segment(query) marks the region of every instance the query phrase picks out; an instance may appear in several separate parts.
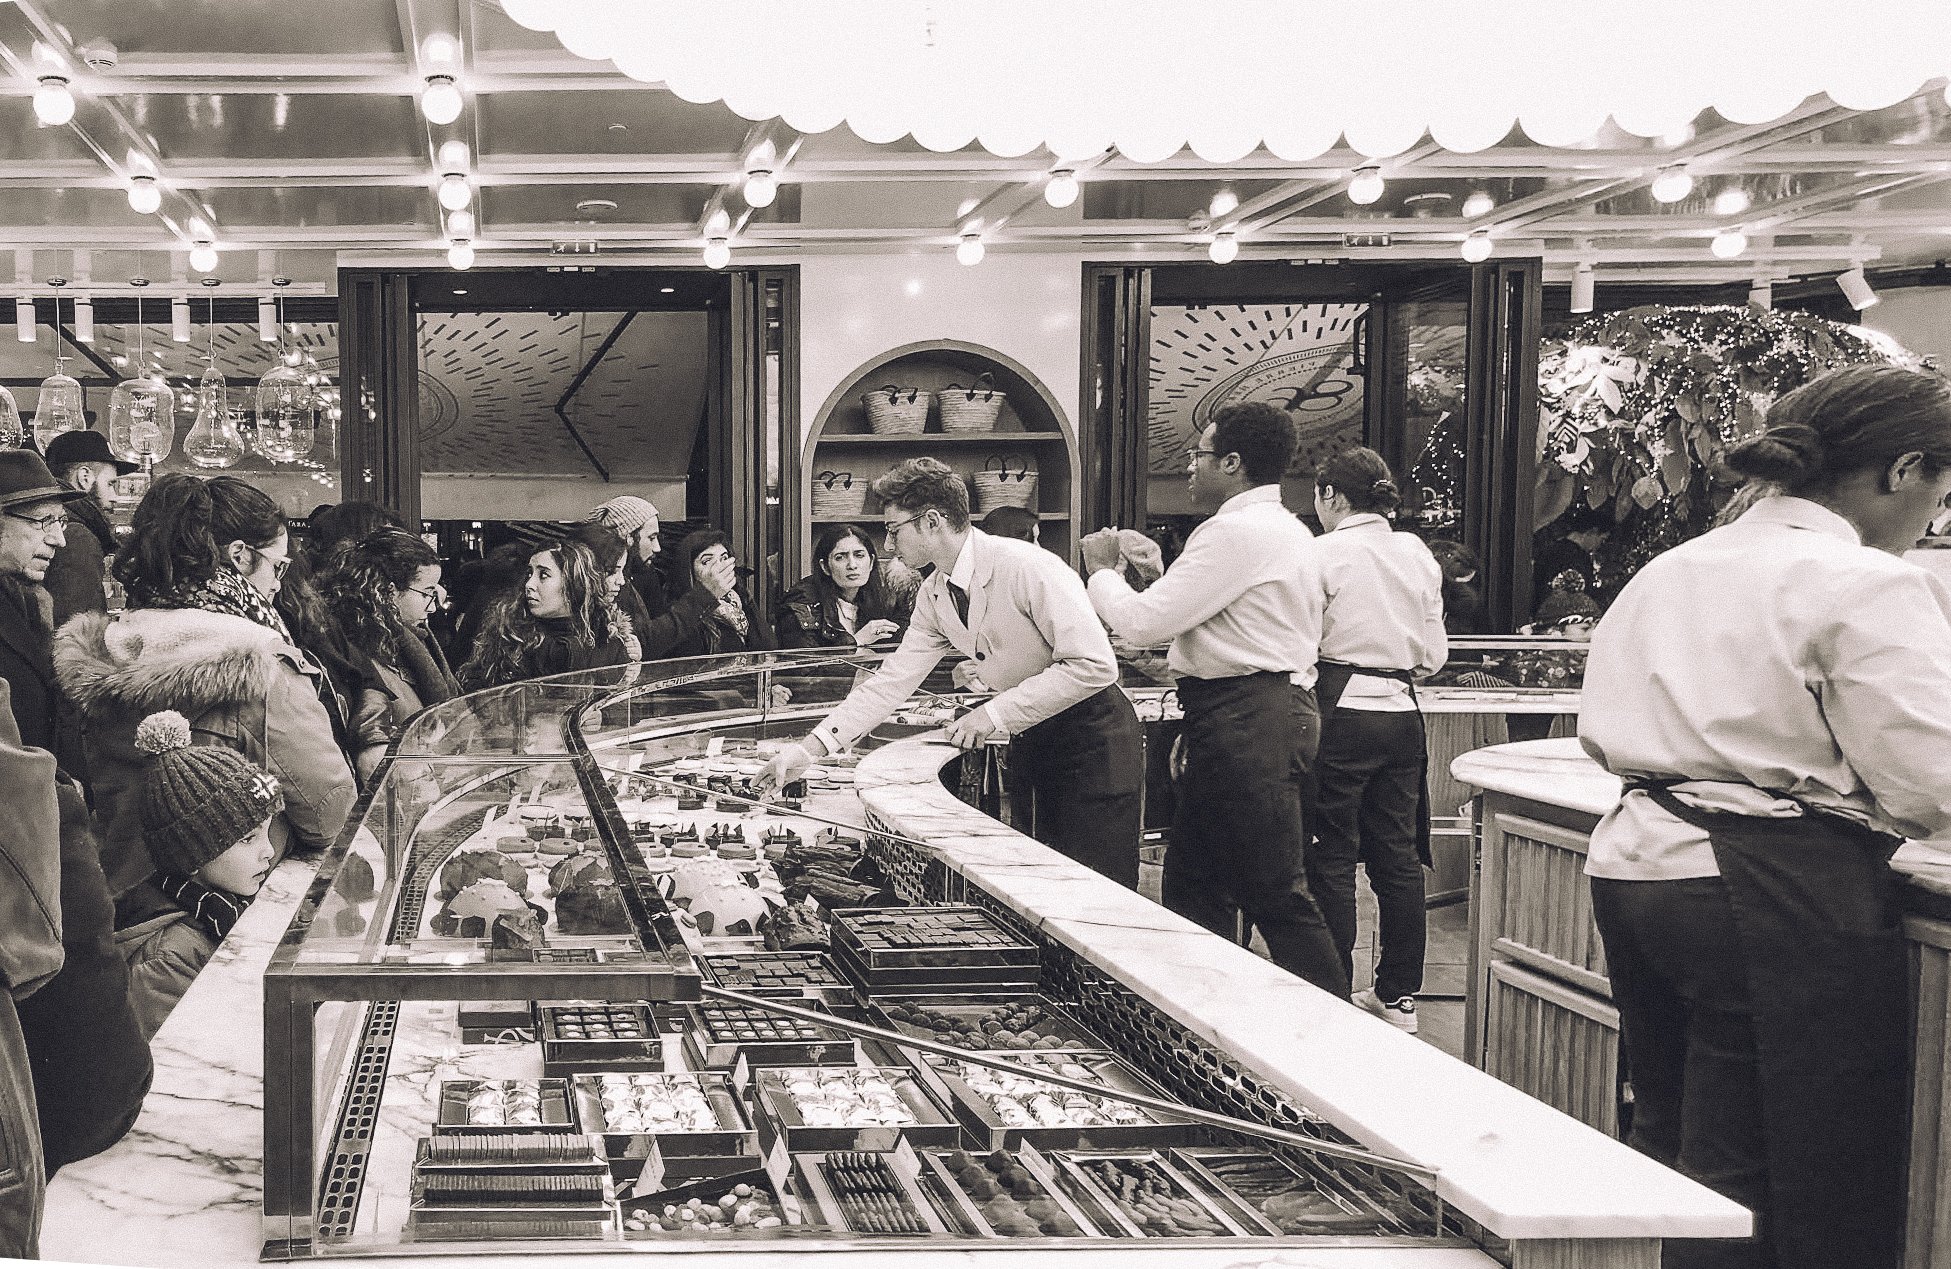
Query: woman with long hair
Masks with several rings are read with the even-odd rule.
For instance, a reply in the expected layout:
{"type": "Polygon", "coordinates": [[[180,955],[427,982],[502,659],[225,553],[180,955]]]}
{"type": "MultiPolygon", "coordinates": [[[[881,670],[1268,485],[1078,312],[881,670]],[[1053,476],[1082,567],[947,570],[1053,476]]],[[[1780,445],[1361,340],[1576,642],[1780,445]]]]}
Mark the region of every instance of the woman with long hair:
{"type": "Polygon", "coordinates": [[[628,660],[637,661],[643,658],[641,636],[648,622],[639,593],[627,583],[628,550],[622,539],[600,523],[585,521],[571,527],[568,536],[588,547],[595,558],[597,569],[603,580],[603,593],[607,602],[599,607],[598,616],[608,627],[607,631],[624,644],[628,660]]]}
{"type": "Polygon", "coordinates": [[[353,725],[358,741],[356,764],[362,777],[369,776],[389,745],[419,710],[458,694],[458,684],[427,624],[440,599],[441,562],[422,539],[399,530],[384,530],[337,548],[317,583],[326,608],[347,644],[363,651],[370,663],[372,678],[355,703],[353,725]]]}
{"type": "Polygon", "coordinates": [[[626,663],[630,660],[627,646],[615,632],[624,628],[623,620],[607,590],[607,583],[590,548],[571,538],[541,545],[530,553],[525,580],[520,587],[496,597],[487,608],[469,658],[458,675],[464,688],[472,691],[527,679],[626,663]]]}
{"type": "Polygon", "coordinates": [[[320,697],[322,671],[299,647],[273,603],[289,563],[290,543],[281,511],[269,497],[238,478],[168,475],[157,479],[134,512],[132,538],[114,564],[131,606],[118,615],[82,614],[57,633],[54,656],[61,685],[86,719],[97,826],[110,887],[120,900],[153,874],[135,805],[149,757],[134,747],[135,728],[149,713],[172,708],[189,718],[197,743],[226,744],[271,773],[281,785],[285,805],[274,825],[274,844],[319,850],[333,843],[352,808],[356,785],[320,697]]]}
{"type": "Polygon", "coordinates": [[[857,524],[839,524],[826,526],[816,537],[813,550],[814,570],[784,597],[778,622],[779,646],[786,648],[869,646],[898,639],[912,612],[913,594],[897,595],[887,583],[871,537],[857,524]]]}
{"type": "MultiPolygon", "coordinates": [[[[771,632],[753,611],[750,601],[739,587],[727,592],[706,615],[696,634],[678,643],[668,654],[673,658],[773,649],[776,645],[771,632]]],[[[716,529],[702,529],[687,536],[678,547],[676,576],[688,580],[693,589],[707,585],[706,574],[715,566],[736,562],[728,534],[716,529]]]]}

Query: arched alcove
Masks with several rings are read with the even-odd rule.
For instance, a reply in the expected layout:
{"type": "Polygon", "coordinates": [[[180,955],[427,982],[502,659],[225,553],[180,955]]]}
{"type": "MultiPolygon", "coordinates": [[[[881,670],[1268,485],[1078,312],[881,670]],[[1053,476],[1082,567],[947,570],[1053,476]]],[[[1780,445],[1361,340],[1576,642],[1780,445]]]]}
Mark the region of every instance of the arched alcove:
{"type": "Polygon", "coordinates": [[[1039,475],[1034,505],[1044,545],[1074,560],[1074,524],[1079,512],[1076,467],[1077,441],[1068,416],[1045,385],[1020,363],[993,349],[962,341],[934,340],[899,346],[869,360],[847,376],[823,403],[803,444],[801,506],[806,509],[797,539],[797,577],[809,568],[812,538],[825,520],[844,517],[876,526],[885,517],[870,493],[859,516],[823,517],[813,514],[813,484],[825,471],[849,472],[857,483],[871,481],[901,461],[925,455],[937,458],[968,477],[1001,457],[1033,462],[1039,475]],[[1005,399],[993,431],[978,433],[944,433],[939,415],[932,411],[924,432],[910,435],[875,435],[869,424],[862,396],[886,384],[931,394],[954,384],[966,387],[987,372],[1005,399]]]}

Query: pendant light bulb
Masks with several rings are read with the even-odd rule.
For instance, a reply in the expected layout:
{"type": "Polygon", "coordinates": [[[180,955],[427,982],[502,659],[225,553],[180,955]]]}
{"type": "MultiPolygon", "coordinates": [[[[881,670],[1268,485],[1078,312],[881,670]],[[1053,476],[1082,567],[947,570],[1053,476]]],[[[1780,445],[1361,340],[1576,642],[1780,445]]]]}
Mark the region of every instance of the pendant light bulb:
{"type": "Polygon", "coordinates": [[[1736,259],[1747,250],[1749,244],[1746,236],[1739,228],[1726,228],[1716,233],[1710,243],[1710,250],[1716,258],[1725,260],[1736,259]]]}
{"type": "Polygon", "coordinates": [[[37,339],[37,322],[33,300],[25,295],[16,298],[16,327],[17,341],[23,343],[34,343],[37,339]]]}
{"type": "Polygon", "coordinates": [[[188,297],[178,296],[171,300],[171,335],[173,342],[188,343],[191,339],[191,318],[188,297]]]}
{"type": "Polygon", "coordinates": [[[1682,167],[1671,167],[1662,170],[1650,185],[1650,192],[1656,201],[1667,204],[1676,203],[1686,198],[1692,191],[1694,183],[1693,177],[1682,167]]]}
{"type": "Polygon", "coordinates": [[[456,270],[465,270],[471,268],[475,261],[475,250],[470,241],[465,239],[452,241],[447,252],[447,260],[450,267],[456,270]]]}
{"type": "Polygon", "coordinates": [[[981,263],[986,254],[986,247],[979,232],[961,235],[956,250],[956,258],[964,266],[972,267],[981,263]]]}
{"type": "Polygon", "coordinates": [[[1079,182],[1073,170],[1061,168],[1051,174],[1045,186],[1044,193],[1045,201],[1053,208],[1066,208],[1075,203],[1080,191],[1079,182]]]}
{"type": "Polygon", "coordinates": [[[1360,205],[1372,205],[1380,199],[1385,189],[1385,182],[1378,167],[1370,164],[1356,169],[1348,187],[1347,196],[1351,202],[1360,205]]]}
{"type": "Polygon", "coordinates": [[[219,252],[213,243],[206,241],[198,241],[192,248],[189,254],[189,262],[192,268],[201,273],[210,273],[218,267],[220,260],[219,252]]]}
{"type": "Polygon", "coordinates": [[[1571,283],[1570,312],[1577,314],[1590,313],[1595,307],[1595,281],[1593,264],[1581,262],[1575,266],[1571,283]]]}
{"type": "Polygon", "coordinates": [[[442,208],[449,211],[458,211],[468,207],[472,198],[471,186],[465,175],[453,171],[441,176],[437,189],[437,199],[442,208]]]}
{"type": "Polygon", "coordinates": [[[1236,211],[1239,205],[1239,199],[1237,193],[1230,189],[1223,188],[1213,195],[1208,206],[1209,219],[1216,220],[1229,215],[1236,211]]]}
{"type": "Polygon", "coordinates": [[[742,189],[743,198],[749,206],[757,209],[771,206],[777,197],[778,183],[775,173],[768,169],[761,168],[748,171],[742,189]]]}
{"type": "Polygon", "coordinates": [[[449,212],[446,218],[446,228],[448,236],[455,239],[469,239],[473,237],[476,226],[475,216],[466,208],[449,212]]]}
{"type": "Polygon", "coordinates": [[[464,103],[462,95],[453,77],[449,75],[439,74],[427,76],[420,98],[420,108],[428,122],[438,125],[453,124],[460,116],[464,103]]]}
{"type": "Polygon", "coordinates": [[[127,195],[131,209],[139,214],[153,214],[159,210],[161,205],[161,192],[156,177],[148,175],[137,175],[132,177],[127,195]]]}
{"type": "Polygon", "coordinates": [[[35,115],[42,126],[58,126],[70,123],[76,112],[76,103],[67,78],[59,75],[44,75],[39,78],[32,102],[35,115]]]}
{"type": "Polygon", "coordinates": [[[1461,215],[1467,219],[1477,219],[1489,214],[1496,206],[1495,200],[1486,191],[1478,190],[1467,196],[1460,208],[1461,215]]]}
{"type": "Polygon", "coordinates": [[[1737,185],[1723,189],[1716,194],[1711,203],[1712,210],[1717,216],[1732,217],[1743,215],[1752,205],[1752,197],[1745,188],[1737,185]]]}
{"type": "Polygon", "coordinates": [[[19,448],[26,440],[26,429],[13,394],[5,386],[0,386],[0,448],[19,448]]]}
{"type": "Polygon", "coordinates": [[[707,242],[703,252],[703,263],[711,269],[718,270],[727,267],[731,260],[731,250],[728,239],[721,237],[712,237],[707,242]]]}
{"type": "Polygon", "coordinates": [[[1488,232],[1484,230],[1477,230],[1468,235],[1461,244],[1460,251],[1463,260],[1473,264],[1480,263],[1488,259],[1492,252],[1493,244],[1488,232]]]}
{"type": "Polygon", "coordinates": [[[1239,249],[1237,237],[1234,231],[1226,230],[1215,234],[1208,248],[1208,255],[1212,262],[1219,265],[1231,264],[1237,257],[1239,249]]]}

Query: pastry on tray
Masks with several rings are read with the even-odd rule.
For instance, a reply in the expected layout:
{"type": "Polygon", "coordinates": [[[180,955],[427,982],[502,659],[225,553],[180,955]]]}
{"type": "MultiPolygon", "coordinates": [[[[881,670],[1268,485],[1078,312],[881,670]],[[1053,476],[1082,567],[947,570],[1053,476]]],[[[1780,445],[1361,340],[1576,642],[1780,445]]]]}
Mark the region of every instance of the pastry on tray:
{"type": "Polygon", "coordinates": [[[625,934],[631,931],[631,923],[618,886],[609,878],[607,869],[600,869],[601,875],[585,875],[574,880],[561,889],[556,898],[556,919],[558,932],[565,935],[625,934]]]}
{"type": "Polygon", "coordinates": [[[435,898],[449,900],[477,881],[492,880],[500,882],[518,895],[526,894],[529,876],[522,866],[499,852],[488,847],[458,851],[441,868],[435,898]]]}
{"type": "Polygon", "coordinates": [[[481,879],[475,881],[450,898],[430,920],[430,929],[443,937],[478,938],[493,936],[497,947],[541,946],[546,912],[528,902],[516,891],[500,880],[481,879]]]}

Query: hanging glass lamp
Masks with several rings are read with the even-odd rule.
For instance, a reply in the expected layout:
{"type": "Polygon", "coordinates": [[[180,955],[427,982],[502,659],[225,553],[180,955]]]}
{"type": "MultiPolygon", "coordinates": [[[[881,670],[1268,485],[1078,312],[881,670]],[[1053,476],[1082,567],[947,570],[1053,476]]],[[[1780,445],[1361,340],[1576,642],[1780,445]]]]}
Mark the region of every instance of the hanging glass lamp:
{"type": "Polygon", "coordinates": [[[227,383],[213,362],[205,370],[195,392],[196,409],[194,422],[184,439],[184,454],[197,468],[224,469],[236,465],[245,455],[245,442],[229,411],[227,383]]]}
{"type": "Polygon", "coordinates": [[[317,394],[302,371],[280,363],[263,376],[256,388],[256,425],[254,443],[260,454],[275,461],[289,462],[309,454],[314,444],[318,410],[317,394]]]}
{"type": "Polygon", "coordinates": [[[18,448],[24,443],[26,432],[15,399],[9,390],[0,385],[0,448],[18,448]]]}
{"type": "Polygon", "coordinates": [[[112,452],[129,455],[128,461],[140,462],[147,468],[167,457],[173,451],[175,394],[161,379],[148,375],[120,382],[112,392],[109,408],[109,439],[112,452]]]}
{"type": "Polygon", "coordinates": [[[82,389],[80,383],[60,369],[63,360],[57,356],[56,371],[40,383],[32,426],[37,445],[43,452],[54,437],[65,432],[80,430],[85,426],[82,389]]]}

